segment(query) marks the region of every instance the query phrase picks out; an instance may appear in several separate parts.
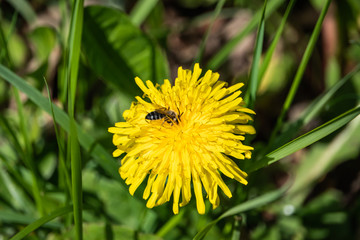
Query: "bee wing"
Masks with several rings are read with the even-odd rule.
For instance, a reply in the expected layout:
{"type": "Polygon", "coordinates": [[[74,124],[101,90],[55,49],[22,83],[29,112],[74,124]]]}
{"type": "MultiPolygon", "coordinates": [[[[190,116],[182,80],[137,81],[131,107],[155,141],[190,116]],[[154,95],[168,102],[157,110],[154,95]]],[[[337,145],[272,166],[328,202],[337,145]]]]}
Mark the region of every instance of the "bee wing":
{"type": "Polygon", "coordinates": [[[166,108],[164,107],[160,107],[162,108],[155,109],[155,111],[161,114],[168,115],[168,111],[170,111],[166,108]]]}

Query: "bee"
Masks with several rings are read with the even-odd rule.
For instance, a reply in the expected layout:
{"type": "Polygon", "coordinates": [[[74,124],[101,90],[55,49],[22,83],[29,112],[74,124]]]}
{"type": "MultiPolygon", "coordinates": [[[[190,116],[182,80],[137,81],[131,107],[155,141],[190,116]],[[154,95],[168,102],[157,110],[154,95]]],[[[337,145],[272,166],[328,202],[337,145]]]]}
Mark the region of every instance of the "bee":
{"type": "Polygon", "coordinates": [[[158,108],[160,109],[155,109],[155,110],[147,114],[145,117],[146,120],[157,120],[164,119],[164,123],[165,121],[168,123],[172,125],[175,123],[178,124],[180,120],[180,116],[182,115],[179,115],[173,111],[168,108],[158,108]]]}

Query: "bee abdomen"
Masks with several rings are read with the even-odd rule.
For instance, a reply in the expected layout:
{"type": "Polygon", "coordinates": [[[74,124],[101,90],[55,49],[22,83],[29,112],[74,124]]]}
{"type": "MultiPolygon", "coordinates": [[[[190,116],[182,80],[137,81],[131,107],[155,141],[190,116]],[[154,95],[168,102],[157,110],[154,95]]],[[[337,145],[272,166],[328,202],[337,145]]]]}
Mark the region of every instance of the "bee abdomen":
{"type": "Polygon", "coordinates": [[[165,118],[166,115],[161,113],[159,113],[155,111],[148,113],[145,118],[145,119],[150,120],[159,120],[165,118]]]}

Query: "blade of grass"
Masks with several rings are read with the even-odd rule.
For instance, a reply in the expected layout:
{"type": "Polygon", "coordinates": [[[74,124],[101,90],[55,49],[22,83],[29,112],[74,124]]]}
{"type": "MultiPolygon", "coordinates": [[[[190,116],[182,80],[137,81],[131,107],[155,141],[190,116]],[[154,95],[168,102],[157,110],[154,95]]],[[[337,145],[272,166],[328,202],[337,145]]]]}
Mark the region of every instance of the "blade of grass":
{"type": "Polygon", "coordinates": [[[241,228],[243,224],[243,220],[244,214],[240,214],[239,216],[235,218],[234,216],[234,219],[233,228],[231,236],[231,240],[237,240],[241,239],[241,228]]]}
{"type": "Polygon", "coordinates": [[[294,98],[305,71],[306,67],[314,49],[316,43],[321,30],[322,24],[330,4],[332,0],[327,0],[322,10],[315,27],[311,36],[300,64],[295,76],[293,82],[286,99],[280,114],[277,120],[277,122],[273,131],[270,138],[269,145],[270,146],[272,145],[277,133],[282,126],[283,120],[294,98]]]}
{"type": "Polygon", "coordinates": [[[307,107],[298,120],[286,126],[286,130],[278,137],[274,141],[273,147],[279,146],[287,142],[294,137],[297,132],[302,128],[300,127],[307,125],[310,121],[316,117],[323,108],[341,87],[353,77],[357,73],[360,71],[360,63],[354,69],[334,85],[325,93],[317,98],[307,107]]]}
{"type": "Polygon", "coordinates": [[[265,0],[263,7],[262,13],[259,24],[254,51],[252,64],[250,74],[250,80],[249,91],[246,92],[249,93],[245,96],[245,100],[248,104],[248,105],[251,109],[256,99],[256,95],[259,84],[260,78],[258,77],[259,69],[260,58],[261,56],[263,45],[264,36],[265,22],[265,15],[267,3],[267,0],[265,0]]]}
{"type": "MultiPolygon", "coordinates": [[[[62,54],[61,60],[57,70],[58,85],[58,90],[59,100],[65,105],[67,100],[68,88],[68,81],[66,77],[67,71],[66,59],[68,59],[68,52],[64,50],[64,54],[62,54]]],[[[66,20],[70,19],[70,14],[71,8],[69,11],[68,6],[68,1],[64,0],[60,0],[62,1],[59,1],[59,9],[62,21],[60,21],[59,30],[59,43],[62,49],[66,49],[67,48],[66,43],[67,45],[68,31],[68,21],[66,20]]]]}
{"type": "Polygon", "coordinates": [[[32,23],[36,18],[36,14],[29,3],[25,0],[11,0],[9,1],[8,1],[24,18],[28,23],[32,23]]]}
{"type": "Polygon", "coordinates": [[[66,207],[60,208],[54,211],[50,214],[43,217],[30,224],[23,229],[10,239],[11,240],[19,240],[24,238],[25,237],[30,233],[37,229],[46,223],[52,220],[57,217],[70,213],[72,210],[72,206],[68,206],[66,207]]]}
{"type": "Polygon", "coordinates": [[[230,209],[224,213],[219,217],[205,226],[201,231],[199,231],[193,239],[195,240],[199,240],[203,239],[213,226],[222,219],[231,216],[245,212],[250,210],[255,209],[273,202],[283,196],[290,186],[290,182],[282,187],[276,190],[262,195],[256,198],[249,200],[234,207],[230,209]]]}
{"type": "MultiPolygon", "coordinates": [[[[262,16],[262,10],[260,10],[255,13],[253,17],[246,27],[237,35],[235,37],[225,44],[223,48],[221,48],[217,54],[209,60],[209,62],[207,66],[208,69],[217,70],[226,60],[229,55],[241,40],[245,38],[249,33],[255,29],[262,16]]],[[[284,0],[274,0],[270,1],[267,7],[266,18],[270,16],[276,9],[280,7],[284,0]]]]}
{"type": "Polygon", "coordinates": [[[225,2],[225,0],[219,0],[214,11],[214,14],[212,18],[211,22],[203,39],[199,48],[199,50],[194,62],[193,65],[196,63],[200,63],[203,55],[208,38],[212,29],[213,25],[215,21],[219,15],[222,9],[225,2]]]}
{"type": "Polygon", "coordinates": [[[69,56],[67,64],[67,76],[70,83],[69,86],[70,93],[69,96],[69,115],[71,118],[74,114],[75,98],[77,82],[79,63],[81,44],[81,40],[83,25],[83,11],[84,13],[83,4],[83,0],[78,0],[73,2],[74,3],[70,26],[70,31],[68,43],[69,45],[69,56]]]}
{"type": "Polygon", "coordinates": [[[83,209],[82,200],[82,169],[80,151],[78,140],[75,120],[73,118],[70,122],[70,144],[71,166],[72,188],[72,196],[74,208],[74,218],[76,233],[76,239],[80,240],[83,238],[82,227],[82,207],[83,209]]]}
{"type": "Polygon", "coordinates": [[[296,1],[297,0],[291,0],[288,5],[284,15],[282,19],[278,29],[272,42],[268,50],[267,51],[265,56],[263,60],[260,69],[259,78],[261,82],[261,80],[265,74],[268,67],[273,54],[277,45],[279,41],[283,31],[289,15],[296,1]]]}
{"type": "Polygon", "coordinates": [[[134,7],[130,14],[130,18],[133,24],[137,26],[140,26],[143,22],[145,20],[156,5],[158,1],[159,0],[139,0],[134,7]]]}
{"type": "Polygon", "coordinates": [[[54,128],[58,146],[59,152],[59,164],[60,162],[59,170],[60,174],[64,175],[66,186],[68,196],[69,195],[71,195],[71,182],[67,167],[66,166],[64,159],[65,157],[65,152],[64,148],[62,144],[61,137],[58,131],[54,113],[53,104],[51,100],[51,97],[49,88],[45,78],[44,77],[44,82],[47,90],[50,108],[51,108],[51,112],[54,128]]]}
{"type": "Polygon", "coordinates": [[[337,130],[349,122],[353,119],[360,114],[360,106],[358,106],[342,114],[320,126],[307,133],[280,147],[266,155],[265,157],[255,162],[248,168],[246,172],[252,172],[266,166],[276,162],[285,157],[299,150],[304,148],[325,137],[337,130]]]}
{"type": "Polygon", "coordinates": [[[28,132],[29,127],[26,126],[25,118],[23,107],[23,103],[21,102],[18,90],[16,88],[12,88],[14,93],[17,106],[20,123],[20,127],[21,135],[23,136],[24,140],[24,159],[25,164],[29,169],[31,173],[32,184],[32,188],[33,196],[35,200],[36,206],[39,212],[40,216],[43,216],[45,213],[44,204],[43,204],[41,195],[40,191],[39,180],[37,175],[36,166],[33,160],[33,153],[31,143],[29,139],[28,132]]]}
{"type": "Polygon", "coordinates": [[[68,144],[69,144],[71,164],[72,192],[73,208],[76,238],[78,240],[83,240],[82,223],[82,166],[75,119],[75,114],[74,110],[75,106],[75,99],[80,55],[83,18],[83,0],[77,0],[79,1],[74,1],[72,15],[70,25],[70,31],[68,43],[69,45],[69,59],[68,57],[66,76],[69,82],[68,84],[69,88],[68,95],[68,111],[70,119],[70,131],[68,144]]]}
{"type": "Polygon", "coordinates": [[[183,220],[183,216],[185,212],[185,210],[181,211],[180,212],[180,213],[172,217],[157,231],[156,235],[160,237],[163,237],[169,232],[177,225],[183,220]]]}
{"type": "Polygon", "coordinates": [[[353,159],[352,157],[346,157],[341,153],[345,151],[347,156],[350,152],[354,152],[353,156],[355,157],[359,152],[360,137],[358,137],[360,130],[360,116],[357,116],[354,120],[349,123],[344,130],[340,133],[330,142],[326,144],[321,152],[321,154],[317,155],[315,159],[307,154],[307,157],[297,166],[295,174],[296,178],[293,185],[288,191],[287,195],[295,195],[300,192],[303,194],[304,189],[312,189],[313,185],[317,183],[317,180],[321,178],[334,168],[336,166],[345,161],[353,159]],[[351,149],[349,149],[349,142],[351,145],[351,149]]]}
{"type": "MultiPolygon", "coordinates": [[[[36,221],[37,219],[32,215],[25,214],[16,212],[12,210],[6,209],[2,209],[4,210],[0,210],[0,221],[1,221],[3,225],[4,223],[9,224],[15,224],[28,225],[36,221]]],[[[55,229],[60,229],[63,225],[62,223],[58,222],[48,222],[43,224],[40,226],[44,228],[55,229]]]]}

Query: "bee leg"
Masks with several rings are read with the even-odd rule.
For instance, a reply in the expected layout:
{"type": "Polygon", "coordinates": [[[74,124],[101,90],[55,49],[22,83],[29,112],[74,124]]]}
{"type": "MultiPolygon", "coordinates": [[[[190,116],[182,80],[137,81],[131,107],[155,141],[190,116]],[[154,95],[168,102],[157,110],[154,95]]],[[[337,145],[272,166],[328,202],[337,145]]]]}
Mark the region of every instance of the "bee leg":
{"type": "Polygon", "coordinates": [[[182,116],[184,112],[180,113],[180,110],[178,106],[177,105],[178,115],[176,118],[177,122],[179,122],[181,117],[182,116]]]}
{"type": "Polygon", "coordinates": [[[174,120],[172,118],[168,117],[166,118],[166,122],[170,124],[172,127],[174,124],[174,120]]]}
{"type": "MultiPolygon", "coordinates": [[[[169,123],[169,119],[165,117],[163,120],[163,121],[162,123],[161,126],[163,126],[164,123],[166,122],[169,123]]],[[[171,123],[171,122],[170,122],[171,123]]],[[[171,124],[172,125],[172,124],[171,124]]]]}

